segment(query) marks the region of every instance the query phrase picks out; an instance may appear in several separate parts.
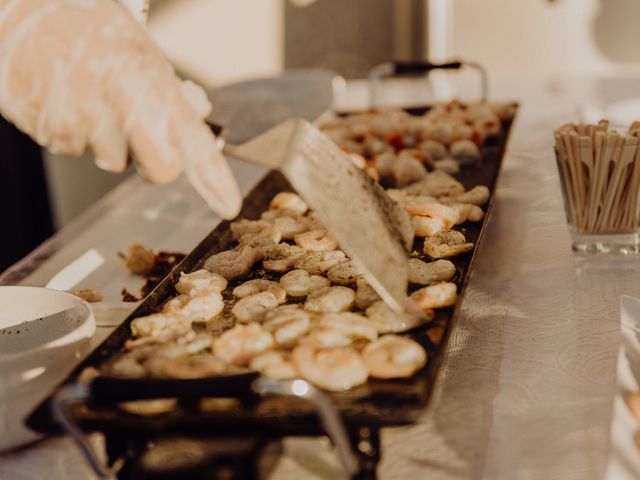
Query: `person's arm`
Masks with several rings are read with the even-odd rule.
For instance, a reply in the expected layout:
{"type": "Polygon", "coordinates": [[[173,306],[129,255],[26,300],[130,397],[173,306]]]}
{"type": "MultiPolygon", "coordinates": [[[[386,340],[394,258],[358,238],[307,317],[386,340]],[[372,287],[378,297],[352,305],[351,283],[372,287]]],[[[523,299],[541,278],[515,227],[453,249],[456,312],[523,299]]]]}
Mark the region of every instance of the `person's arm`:
{"type": "Polygon", "coordinates": [[[0,113],[52,152],[76,156],[90,149],[99,167],[118,173],[126,168],[128,153],[132,156],[140,173],[152,182],[161,184],[171,182],[185,167],[189,178],[211,207],[223,217],[230,218],[238,213],[241,203],[240,193],[223,156],[216,148],[214,137],[203,121],[210,111],[210,105],[203,90],[191,82],[180,80],[169,63],[146,34],[144,30],[122,6],[110,0],[0,0],[0,113]]]}

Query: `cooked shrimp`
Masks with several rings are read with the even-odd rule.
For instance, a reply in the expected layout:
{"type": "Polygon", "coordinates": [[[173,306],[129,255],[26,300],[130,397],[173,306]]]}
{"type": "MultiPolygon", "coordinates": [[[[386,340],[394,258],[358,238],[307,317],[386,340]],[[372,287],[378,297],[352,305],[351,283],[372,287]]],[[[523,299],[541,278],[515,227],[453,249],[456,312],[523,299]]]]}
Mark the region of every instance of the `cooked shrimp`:
{"type": "Polygon", "coordinates": [[[434,161],[433,166],[435,171],[442,171],[449,174],[455,174],[460,172],[460,165],[454,159],[450,158],[445,158],[438,160],[434,161]]]}
{"type": "Polygon", "coordinates": [[[429,237],[446,229],[445,221],[440,218],[434,218],[423,216],[413,215],[411,218],[412,220],[414,235],[418,237],[429,237]]]}
{"type": "Polygon", "coordinates": [[[405,210],[412,215],[424,216],[436,219],[441,219],[444,223],[445,228],[450,228],[455,224],[458,219],[458,214],[455,209],[434,201],[418,201],[420,202],[409,201],[405,206],[405,210]]]}
{"type": "Polygon", "coordinates": [[[300,216],[300,215],[296,210],[286,209],[271,209],[262,212],[260,216],[261,220],[273,223],[279,218],[287,218],[285,217],[296,218],[300,216]]]}
{"type": "Polygon", "coordinates": [[[264,279],[254,279],[245,282],[233,289],[233,295],[238,298],[242,298],[259,292],[268,291],[274,294],[276,301],[280,304],[285,302],[286,298],[286,291],[276,282],[264,279]]]}
{"type": "Polygon", "coordinates": [[[308,251],[319,252],[334,251],[337,246],[337,242],[324,230],[314,230],[295,235],[294,238],[296,244],[308,251]]]}
{"type": "Polygon", "coordinates": [[[453,145],[459,141],[464,140],[471,140],[473,136],[474,132],[473,128],[463,123],[457,123],[453,125],[453,132],[452,143],[450,146],[450,150],[453,150],[453,145]]]}
{"type": "Polygon", "coordinates": [[[371,128],[371,131],[383,137],[388,137],[389,135],[402,129],[402,125],[406,122],[409,115],[405,112],[400,110],[390,111],[392,110],[385,110],[372,116],[367,120],[371,128]]]}
{"type": "Polygon", "coordinates": [[[447,260],[438,260],[428,263],[414,258],[409,260],[408,278],[409,282],[424,285],[428,285],[442,282],[446,282],[452,279],[456,272],[456,268],[454,264],[447,260]]]}
{"type": "Polygon", "coordinates": [[[282,243],[269,248],[264,251],[263,266],[265,270],[269,270],[281,272],[285,272],[291,269],[295,263],[305,256],[305,251],[302,247],[294,246],[284,243],[282,243]]]}
{"type": "Polygon", "coordinates": [[[344,312],[340,313],[330,313],[321,315],[315,321],[315,325],[320,328],[332,329],[344,332],[347,336],[353,340],[358,340],[362,339],[370,341],[375,340],[378,336],[378,330],[367,317],[353,312],[344,312]]]}
{"type": "Polygon", "coordinates": [[[425,204],[438,204],[439,202],[437,198],[433,196],[425,195],[420,195],[408,194],[405,190],[400,190],[404,195],[404,202],[402,203],[403,207],[408,207],[412,212],[416,209],[420,209],[425,204]]]}
{"type": "Polygon", "coordinates": [[[477,145],[472,140],[464,139],[453,142],[450,147],[450,153],[457,161],[463,164],[469,164],[477,161],[480,157],[480,151],[477,145]]]}
{"type": "Polygon", "coordinates": [[[143,378],[146,374],[146,370],[143,365],[149,353],[154,348],[147,346],[137,348],[131,352],[119,356],[105,366],[105,373],[111,376],[123,378],[143,378]]]}
{"type": "Polygon", "coordinates": [[[265,228],[271,226],[271,223],[263,220],[255,220],[241,219],[230,223],[230,227],[232,234],[233,240],[238,240],[242,237],[247,234],[254,234],[259,232],[265,228]]]}
{"type": "Polygon", "coordinates": [[[386,335],[367,345],[362,352],[363,359],[372,377],[384,379],[410,377],[425,365],[427,358],[425,350],[416,342],[406,337],[394,335],[386,335]]]}
{"type": "Polygon", "coordinates": [[[257,355],[273,348],[274,342],[272,335],[264,330],[258,323],[251,323],[247,325],[237,325],[225,332],[215,341],[214,348],[215,355],[230,364],[241,366],[247,366],[251,359],[257,355]]]}
{"type": "MultiPolygon", "coordinates": [[[[415,159],[425,165],[429,165],[432,163],[432,159],[427,153],[422,150],[415,148],[405,148],[397,152],[398,159],[399,158],[407,157],[415,159]]],[[[413,142],[413,136],[412,139],[413,142]]]]}
{"type": "Polygon", "coordinates": [[[311,292],[330,285],[330,281],[326,278],[318,275],[311,275],[307,270],[297,269],[296,270],[292,270],[285,274],[280,279],[280,284],[286,291],[289,296],[294,297],[302,297],[306,296],[311,292]]]}
{"type": "Polygon", "coordinates": [[[355,305],[359,308],[364,310],[372,304],[381,299],[377,293],[364,278],[358,277],[356,281],[357,288],[355,298],[355,305]]]}
{"type": "Polygon", "coordinates": [[[449,203],[448,205],[456,212],[457,216],[456,225],[462,224],[467,221],[472,207],[470,204],[456,203],[449,203]]]}
{"type": "Polygon", "coordinates": [[[145,367],[152,377],[161,378],[176,378],[180,379],[195,378],[199,378],[222,374],[226,372],[228,368],[227,364],[213,355],[210,354],[206,355],[202,355],[184,356],[176,358],[171,358],[159,356],[150,358],[145,364],[145,367]]]}
{"type": "MultiPolygon", "coordinates": [[[[156,357],[161,357],[171,359],[179,358],[188,354],[186,343],[194,339],[192,338],[180,344],[179,340],[189,337],[195,336],[195,332],[187,334],[176,341],[167,343],[162,343],[153,345],[153,350],[151,354],[147,355],[145,360],[156,357]]],[[[211,347],[210,343],[205,349],[211,347]]],[[[134,351],[139,349],[135,348],[134,351]]]]}
{"type": "Polygon", "coordinates": [[[172,298],[166,302],[163,306],[162,313],[172,313],[177,315],[179,311],[191,298],[191,296],[187,294],[181,294],[172,298]]]}
{"type": "Polygon", "coordinates": [[[355,293],[351,288],[340,286],[326,287],[311,293],[304,304],[304,308],[309,311],[321,313],[334,313],[347,311],[353,306],[355,299],[355,293]]]}
{"type": "Polygon", "coordinates": [[[216,337],[208,332],[202,332],[197,334],[192,338],[187,338],[188,336],[183,337],[178,341],[184,339],[184,343],[179,343],[184,349],[186,353],[192,355],[207,350],[211,350],[216,337]]]}
{"type": "Polygon", "coordinates": [[[494,117],[495,115],[492,105],[486,102],[482,101],[477,101],[479,102],[470,103],[467,107],[465,114],[466,118],[469,120],[475,121],[489,117],[494,117]]]}
{"type": "Polygon", "coordinates": [[[352,260],[347,260],[339,263],[330,268],[327,272],[327,277],[333,284],[344,285],[350,285],[356,282],[357,277],[362,274],[362,269],[357,267],[352,260]]]}
{"type": "Polygon", "coordinates": [[[192,322],[202,321],[206,321],[213,318],[221,312],[224,308],[224,303],[220,291],[213,287],[203,287],[194,289],[192,295],[187,295],[183,294],[169,301],[163,309],[164,312],[171,313],[181,316],[192,322]]]}
{"type": "Polygon", "coordinates": [[[234,279],[248,274],[257,259],[257,252],[254,248],[246,246],[236,250],[230,250],[221,252],[211,256],[205,261],[204,268],[209,271],[220,275],[228,280],[234,279]]]}
{"type": "Polygon", "coordinates": [[[134,337],[148,337],[162,339],[168,339],[185,334],[191,330],[191,321],[179,315],[172,313],[157,313],[150,315],[136,318],[131,323],[131,330],[134,337]]]}
{"type": "Polygon", "coordinates": [[[287,305],[273,310],[267,313],[263,328],[272,334],[277,345],[285,347],[291,347],[304,335],[309,331],[311,324],[310,314],[297,306],[291,306],[287,305]]]}
{"type": "Polygon", "coordinates": [[[432,139],[432,133],[434,128],[433,121],[428,117],[430,116],[425,115],[419,119],[421,120],[416,129],[417,130],[418,138],[421,140],[428,140],[432,139]]]}
{"type": "Polygon", "coordinates": [[[393,153],[389,152],[385,152],[375,156],[373,159],[373,165],[381,177],[387,177],[393,175],[393,167],[397,160],[397,156],[393,153]]]}
{"type": "Polygon", "coordinates": [[[392,151],[393,149],[390,145],[378,138],[374,136],[368,136],[363,140],[364,155],[369,158],[378,155],[388,152],[392,151]]]}
{"type": "Polygon", "coordinates": [[[475,222],[481,221],[484,217],[485,213],[479,206],[475,205],[471,205],[470,208],[467,219],[468,221],[475,222]]]}
{"type": "Polygon", "coordinates": [[[297,372],[291,363],[282,352],[276,351],[268,351],[253,358],[250,363],[250,369],[260,372],[265,377],[277,380],[286,380],[295,378],[297,376],[297,372]]]}
{"type": "MultiPolygon", "coordinates": [[[[140,337],[136,338],[132,337],[127,340],[124,345],[125,350],[132,350],[141,348],[147,346],[156,346],[159,344],[168,342],[173,341],[180,337],[180,335],[170,332],[164,332],[157,337],[140,337]]],[[[191,333],[193,330],[190,330],[191,333]]]]}
{"type": "Polygon", "coordinates": [[[292,362],[297,371],[303,378],[320,387],[332,391],[343,391],[366,382],[368,375],[368,371],[364,362],[358,353],[348,348],[340,348],[317,350],[310,346],[299,346],[292,352],[292,362]]]}
{"type": "Polygon", "coordinates": [[[250,370],[260,371],[270,364],[283,361],[283,357],[281,353],[273,350],[269,350],[256,356],[251,359],[249,366],[250,370]]]}
{"type": "Polygon", "coordinates": [[[303,269],[314,275],[318,275],[326,273],[330,268],[346,258],[344,252],[337,250],[321,252],[312,252],[303,257],[294,264],[295,269],[303,269]]]}
{"type": "Polygon", "coordinates": [[[301,197],[294,193],[288,192],[280,192],[274,196],[270,203],[270,209],[286,209],[291,210],[296,212],[300,215],[304,214],[308,210],[308,206],[301,197]]]}
{"type": "Polygon", "coordinates": [[[417,145],[417,148],[421,150],[427,154],[432,160],[436,161],[446,157],[447,153],[446,147],[441,143],[434,140],[428,140],[424,140],[417,145]]]}
{"type": "Polygon", "coordinates": [[[455,284],[450,282],[444,282],[424,287],[412,293],[410,297],[423,311],[437,308],[441,308],[454,305],[457,300],[457,288],[455,284]]]}
{"type": "Polygon", "coordinates": [[[450,231],[446,232],[441,232],[427,238],[425,240],[423,249],[426,254],[433,258],[445,258],[455,256],[469,251],[473,249],[473,243],[466,242],[464,235],[460,232],[456,231],[450,231]]]}
{"type": "Polygon", "coordinates": [[[446,123],[442,122],[434,124],[434,129],[432,133],[432,139],[437,141],[448,145],[453,140],[454,136],[454,125],[451,123],[446,123]]]}
{"type": "Polygon", "coordinates": [[[143,378],[148,375],[147,371],[141,363],[134,359],[129,357],[123,356],[104,368],[104,373],[110,376],[121,378],[143,378]]]}
{"type": "Polygon", "coordinates": [[[246,246],[258,249],[259,254],[263,252],[264,248],[278,244],[282,239],[282,231],[276,226],[271,224],[255,233],[246,233],[239,238],[239,242],[240,248],[246,246]]]}
{"type": "Polygon", "coordinates": [[[419,160],[411,156],[406,155],[404,156],[399,156],[392,167],[392,174],[397,185],[402,186],[414,183],[422,179],[427,175],[427,171],[422,162],[419,160]]]}
{"type": "Polygon", "coordinates": [[[281,238],[285,240],[292,240],[296,235],[306,233],[310,227],[310,221],[305,217],[298,216],[294,217],[284,216],[274,220],[275,227],[281,232],[281,238]]]}
{"type": "Polygon", "coordinates": [[[352,345],[354,339],[344,330],[340,330],[332,328],[314,328],[310,333],[299,340],[299,345],[311,346],[311,347],[319,349],[341,347],[346,347],[352,345]]]}
{"type": "Polygon", "coordinates": [[[403,190],[408,194],[413,195],[422,195],[438,197],[445,195],[453,195],[461,193],[465,191],[464,186],[454,178],[448,174],[442,171],[435,171],[426,175],[422,180],[407,187],[403,190]]]}
{"type": "Polygon", "coordinates": [[[481,206],[485,205],[488,201],[490,196],[490,190],[485,186],[479,185],[465,192],[454,194],[450,194],[442,197],[441,200],[444,203],[467,203],[472,205],[481,206]]]}
{"type": "Polygon", "coordinates": [[[418,315],[410,313],[397,313],[392,310],[382,301],[377,301],[366,309],[366,315],[370,321],[375,327],[380,334],[389,333],[397,333],[407,331],[422,325],[433,319],[434,315],[433,309],[424,311],[424,315],[418,315]]]}
{"type": "Polygon", "coordinates": [[[243,323],[254,322],[261,322],[265,317],[266,312],[278,306],[278,300],[272,291],[261,291],[261,292],[248,295],[239,299],[232,309],[232,314],[236,317],[238,321],[243,323]]]}
{"type": "Polygon", "coordinates": [[[227,280],[222,276],[204,269],[201,269],[187,274],[181,273],[179,281],[176,283],[175,288],[178,293],[189,293],[193,290],[208,287],[213,288],[221,292],[227,287],[227,280]]]}
{"type": "Polygon", "coordinates": [[[458,218],[455,224],[461,224],[467,221],[477,222],[484,218],[484,211],[478,206],[465,203],[450,203],[449,206],[455,210],[458,214],[458,218]]]}

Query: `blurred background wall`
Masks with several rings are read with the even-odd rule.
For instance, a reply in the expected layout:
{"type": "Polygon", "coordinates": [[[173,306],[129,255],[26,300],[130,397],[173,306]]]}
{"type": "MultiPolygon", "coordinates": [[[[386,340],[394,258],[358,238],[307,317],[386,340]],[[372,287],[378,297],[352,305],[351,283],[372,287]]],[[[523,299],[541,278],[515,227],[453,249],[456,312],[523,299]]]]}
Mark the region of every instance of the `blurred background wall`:
{"type": "MultiPolygon", "coordinates": [[[[606,57],[600,44],[602,34],[610,38],[618,37],[620,26],[613,23],[602,25],[601,19],[613,9],[621,8],[620,3],[633,4],[635,0],[520,0],[516,1],[502,0],[455,0],[453,53],[467,58],[473,58],[483,63],[490,72],[498,74],[516,72],[549,75],[570,75],[582,73],[604,73],[616,65],[613,56],[606,57]],[[607,30],[596,35],[596,28],[607,30]]],[[[635,2],[635,7],[626,10],[636,18],[640,10],[640,2],[635,2]]],[[[634,51],[633,45],[620,44],[616,49],[634,51]]],[[[640,53],[633,53],[636,62],[640,62],[640,53]]]]}
{"type": "MultiPolygon", "coordinates": [[[[525,74],[544,76],[562,76],[592,73],[605,74],[639,68],[640,62],[640,30],[635,27],[635,19],[640,16],[640,2],[634,0],[316,0],[152,0],[148,28],[150,34],[183,76],[191,78],[207,87],[213,87],[248,78],[274,75],[286,68],[307,67],[329,68],[347,77],[363,77],[371,66],[393,58],[413,56],[425,57],[430,50],[429,33],[424,27],[437,20],[429,17],[429,8],[450,7],[450,30],[444,55],[474,59],[484,64],[492,75],[525,74]]],[[[116,185],[129,174],[114,175],[99,171],[88,159],[60,159],[45,153],[44,161],[53,220],[56,227],[61,227],[116,185]]]]}

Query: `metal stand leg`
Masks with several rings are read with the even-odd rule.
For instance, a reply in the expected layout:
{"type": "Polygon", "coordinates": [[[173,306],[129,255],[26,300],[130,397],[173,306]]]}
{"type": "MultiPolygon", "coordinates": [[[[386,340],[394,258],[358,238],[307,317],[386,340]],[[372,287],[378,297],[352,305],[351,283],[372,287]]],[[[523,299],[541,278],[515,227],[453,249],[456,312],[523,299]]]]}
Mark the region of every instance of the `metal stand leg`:
{"type": "Polygon", "coordinates": [[[105,442],[105,449],[107,465],[112,471],[117,472],[117,479],[122,480],[134,478],[135,460],[141,456],[148,446],[148,442],[145,438],[135,437],[116,432],[104,432],[105,442]]]}
{"type": "Polygon", "coordinates": [[[352,431],[351,439],[353,443],[355,451],[359,461],[360,471],[351,478],[354,480],[371,480],[377,478],[377,467],[380,460],[380,446],[379,429],[368,427],[360,427],[352,431]]]}

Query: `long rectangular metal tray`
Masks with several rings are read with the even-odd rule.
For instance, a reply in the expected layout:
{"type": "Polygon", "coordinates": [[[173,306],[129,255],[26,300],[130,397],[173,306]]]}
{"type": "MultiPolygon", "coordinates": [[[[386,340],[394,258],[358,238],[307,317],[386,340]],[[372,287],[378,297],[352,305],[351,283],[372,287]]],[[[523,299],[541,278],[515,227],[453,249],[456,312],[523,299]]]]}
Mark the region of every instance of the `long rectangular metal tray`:
{"type": "MultiPolygon", "coordinates": [[[[465,223],[458,229],[476,246],[471,252],[452,259],[457,270],[453,281],[458,285],[459,299],[455,306],[439,310],[434,321],[408,334],[424,347],[428,355],[427,366],[410,378],[399,380],[369,380],[366,384],[343,393],[332,394],[333,401],[348,428],[395,426],[414,422],[428,403],[450,334],[453,329],[474,260],[487,225],[494,202],[495,188],[513,120],[504,121],[501,135],[481,148],[482,162],[478,165],[463,168],[456,177],[467,189],[477,185],[486,185],[491,192],[484,220],[478,223],[465,223]]],[[[276,436],[320,433],[321,429],[315,414],[306,403],[288,398],[271,398],[265,399],[246,398],[232,409],[214,410],[202,409],[198,401],[181,401],[173,412],[151,417],[139,416],[127,413],[112,404],[95,404],[77,409],[74,413],[77,421],[86,429],[120,434],[138,432],[219,433],[259,432],[276,436]]],[[[79,375],[86,367],[99,368],[116,353],[121,351],[126,341],[131,335],[130,326],[132,319],[158,311],[166,300],[175,294],[174,286],[181,273],[199,269],[210,255],[229,248],[233,241],[229,222],[223,221],[216,227],[105,341],[71,373],[62,385],[76,383],[79,375]]],[[[267,174],[245,199],[240,218],[256,219],[267,208],[272,196],[281,191],[292,191],[291,187],[281,174],[272,171],[267,174]]],[[[49,410],[50,396],[28,417],[27,424],[33,429],[44,432],[57,431],[49,410]]],[[[415,115],[422,115],[428,108],[414,108],[406,110],[415,115]]],[[[265,272],[254,272],[254,275],[264,278],[265,272]]],[[[175,388],[179,389],[183,380],[176,380],[175,388]]],[[[139,380],[138,386],[154,380],[139,380]]]]}

